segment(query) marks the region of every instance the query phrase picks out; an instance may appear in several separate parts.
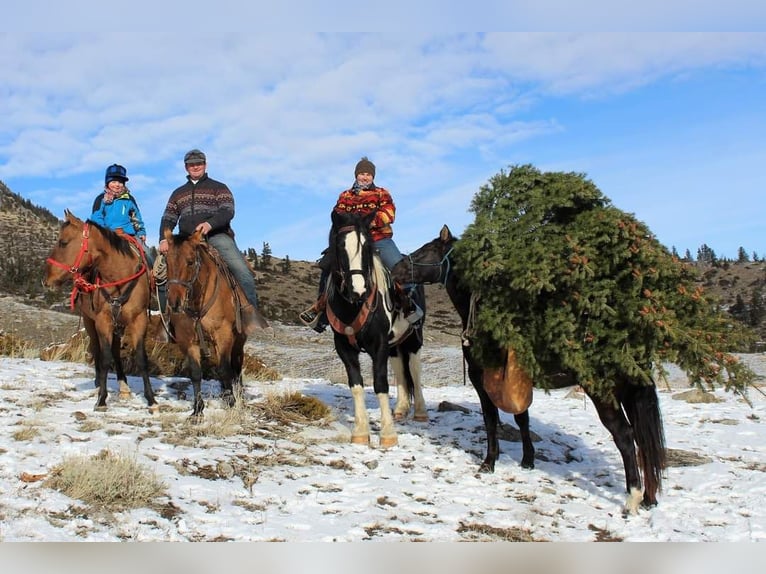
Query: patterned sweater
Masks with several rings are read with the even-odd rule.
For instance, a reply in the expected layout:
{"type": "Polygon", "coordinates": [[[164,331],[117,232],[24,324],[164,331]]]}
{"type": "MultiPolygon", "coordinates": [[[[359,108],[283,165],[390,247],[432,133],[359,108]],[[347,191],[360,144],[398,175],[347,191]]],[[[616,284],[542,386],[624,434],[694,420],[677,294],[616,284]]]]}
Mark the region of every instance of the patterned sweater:
{"type": "Polygon", "coordinates": [[[195,185],[187,175],[188,182],[172,192],[160,222],[160,240],[164,239],[164,229],[173,230],[178,223],[180,235],[191,235],[200,223],[207,222],[212,226],[209,235],[225,232],[232,234],[230,223],[234,216],[235,212],[233,195],[226,185],[210,178],[205,174],[195,185]]]}
{"type": "Polygon", "coordinates": [[[376,215],[370,226],[371,237],[375,241],[393,236],[393,231],[391,226],[394,222],[396,209],[390,193],[384,188],[375,186],[369,190],[354,188],[341,192],[333,210],[342,213],[357,213],[361,215],[366,215],[375,210],[376,215]]]}

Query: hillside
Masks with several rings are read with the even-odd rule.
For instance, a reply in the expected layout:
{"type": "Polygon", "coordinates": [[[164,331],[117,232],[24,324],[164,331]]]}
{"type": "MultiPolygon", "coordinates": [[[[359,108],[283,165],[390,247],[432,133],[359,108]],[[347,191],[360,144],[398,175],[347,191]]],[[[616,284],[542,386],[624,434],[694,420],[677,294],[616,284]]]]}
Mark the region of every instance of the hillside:
{"type": "MultiPolygon", "coordinates": [[[[68,288],[53,294],[42,291],[40,280],[45,258],[57,235],[59,218],[45,209],[34,205],[13,192],[0,181],[0,295],[12,295],[20,297],[24,302],[43,307],[64,307],[68,297],[68,288]]],[[[727,262],[709,264],[695,263],[700,273],[700,283],[706,291],[718,297],[722,305],[745,323],[754,322],[762,340],[766,340],[766,313],[763,309],[763,294],[766,287],[766,262],[727,262]]],[[[267,267],[258,261],[256,273],[256,282],[263,312],[267,318],[289,324],[299,324],[297,314],[315,300],[319,271],[314,262],[289,260],[289,270],[285,272],[286,263],[284,259],[272,256],[267,267]]],[[[458,335],[460,331],[459,321],[443,288],[438,285],[426,286],[427,312],[426,329],[458,335]]],[[[433,237],[423,237],[424,243],[433,237]]]]}

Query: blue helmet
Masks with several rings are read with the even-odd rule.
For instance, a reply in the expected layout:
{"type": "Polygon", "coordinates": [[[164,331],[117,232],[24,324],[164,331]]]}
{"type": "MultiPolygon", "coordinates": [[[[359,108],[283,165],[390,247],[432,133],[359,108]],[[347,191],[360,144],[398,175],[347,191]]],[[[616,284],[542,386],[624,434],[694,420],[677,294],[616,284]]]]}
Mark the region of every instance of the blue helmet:
{"type": "Polygon", "coordinates": [[[128,181],[127,173],[126,168],[121,165],[117,164],[112,164],[106,169],[105,176],[105,185],[114,180],[120,181],[124,183],[128,181]]]}

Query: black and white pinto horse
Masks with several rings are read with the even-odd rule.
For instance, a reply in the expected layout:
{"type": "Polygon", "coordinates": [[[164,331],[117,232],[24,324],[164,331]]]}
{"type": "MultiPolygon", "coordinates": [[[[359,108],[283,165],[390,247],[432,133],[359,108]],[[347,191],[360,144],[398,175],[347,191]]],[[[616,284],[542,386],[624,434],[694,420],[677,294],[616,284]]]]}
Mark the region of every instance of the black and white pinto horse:
{"type": "MultiPolygon", "coordinates": [[[[623,460],[628,496],[626,507],[629,512],[635,513],[640,503],[645,507],[657,505],[657,494],[661,487],[661,474],[665,464],[665,448],[663,428],[655,385],[634,384],[627,376],[615,382],[613,397],[601,398],[585,390],[594,404],[601,422],[610,432],[623,460]],[[639,466],[644,478],[643,491],[639,466]]],[[[462,285],[459,274],[454,269],[451,255],[456,239],[445,224],[437,238],[416,250],[394,267],[391,275],[397,282],[442,283],[461,318],[464,330],[469,327],[471,308],[471,293],[462,285]]],[[[499,419],[498,409],[492,402],[483,385],[483,369],[472,357],[469,346],[464,346],[463,351],[470,379],[479,397],[486,429],[488,446],[486,458],[481,464],[480,471],[492,473],[499,454],[497,431],[499,419]]],[[[522,467],[534,468],[534,451],[529,430],[529,413],[526,411],[514,416],[522,437],[523,450],[522,467]]],[[[568,384],[577,384],[570,376],[568,384]]]]}
{"type": "Polygon", "coordinates": [[[410,400],[414,401],[414,421],[428,421],[420,380],[420,349],[422,345],[422,323],[408,334],[409,325],[395,305],[395,291],[387,271],[375,250],[369,231],[369,225],[374,213],[364,218],[358,215],[333,212],[327,260],[330,274],[327,284],[327,316],[334,333],[335,349],[345,367],[354,403],[353,443],[370,444],[370,428],[359,358],[362,350],[370,356],[372,363],[373,387],[380,406],[380,446],[385,449],[396,445],[398,441],[393,419],[402,419],[409,414],[410,400]],[[398,387],[397,400],[393,413],[389,401],[388,361],[390,355],[398,387]]]}

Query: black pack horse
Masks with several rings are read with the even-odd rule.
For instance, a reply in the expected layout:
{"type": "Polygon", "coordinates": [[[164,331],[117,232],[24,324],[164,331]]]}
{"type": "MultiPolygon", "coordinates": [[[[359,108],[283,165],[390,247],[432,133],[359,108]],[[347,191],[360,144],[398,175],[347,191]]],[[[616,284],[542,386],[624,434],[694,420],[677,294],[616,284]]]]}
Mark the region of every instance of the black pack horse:
{"type": "MultiPolygon", "coordinates": [[[[623,460],[628,496],[626,507],[631,513],[635,513],[639,505],[652,506],[657,504],[657,493],[661,488],[661,474],[665,464],[665,449],[663,428],[655,385],[633,384],[627,377],[616,382],[613,400],[605,400],[589,393],[600,420],[611,434],[623,460]],[[643,491],[639,466],[644,478],[643,491]]],[[[464,330],[469,327],[471,294],[461,283],[460,275],[455,271],[451,255],[457,240],[445,224],[437,238],[416,250],[394,267],[391,274],[395,280],[425,283],[443,283],[451,300],[461,318],[464,330]]],[[[499,453],[497,430],[499,419],[498,409],[492,402],[483,385],[483,368],[472,358],[470,346],[464,346],[463,351],[470,379],[479,397],[486,429],[488,445],[486,459],[481,463],[480,471],[493,472],[499,453]]],[[[534,468],[534,450],[529,431],[529,413],[526,411],[514,416],[521,432],[523,448],[522,468],[534,468]]]]}
{"type": "Polygon", "coordinates": [[[428,420],[420,382],[420,349],[422,345],[422,323],[410,333],[400,337],[400,331],[410,326],[395,307],[396,294],[387,271],[376,253],[369,232],[369,225],[374,213],[364,217],[358,215],[333,212],[327,259],[330,274],[327,283],[327,316],[334,333],[335,349],[346,370],[354,404],[353,443],[370,444],[370,430],[359,358],[361,352],[366,352],[372,360],[373,387],[380,406],[380,447],[387,448],[396,445],[398,441],[393,420],[406,417],[410,408],[410,398],[414,399],[414,419],[419,422],[428,420]],[[397,403],[392,413],[389,402],[388,364],[390,354],[398,384],[397,403]]]}

